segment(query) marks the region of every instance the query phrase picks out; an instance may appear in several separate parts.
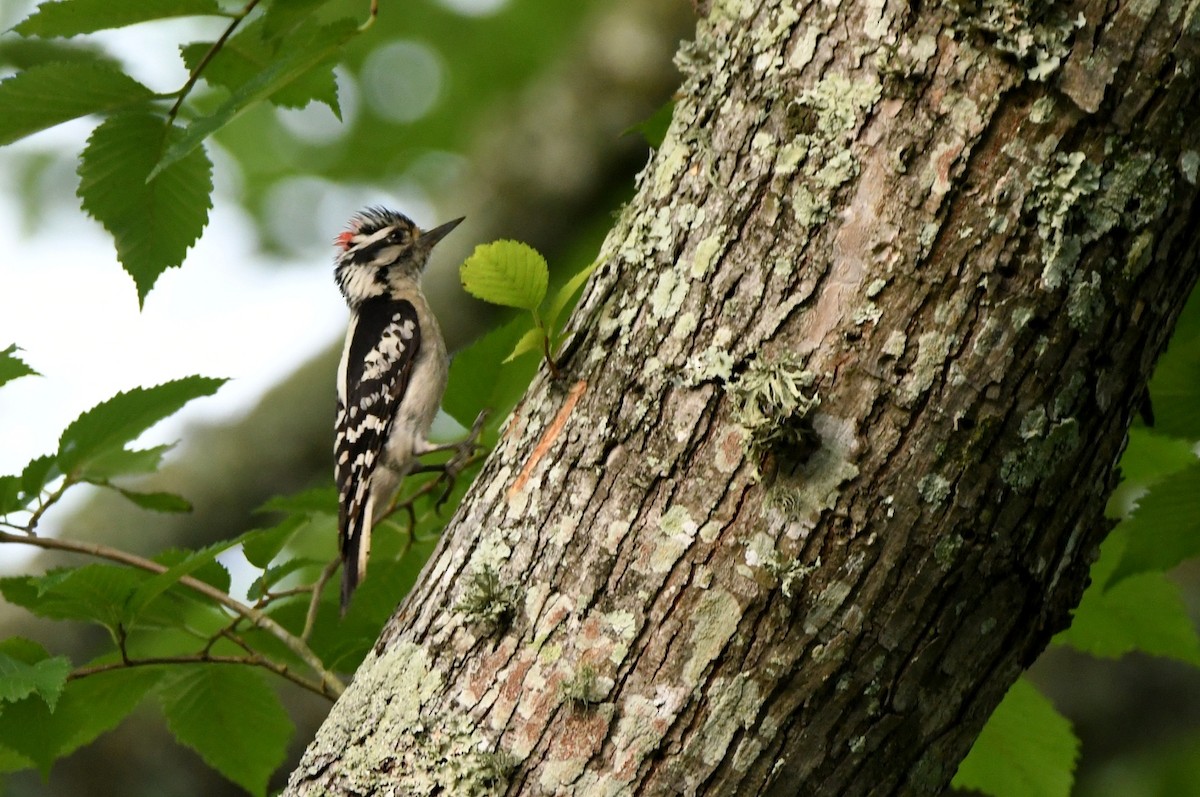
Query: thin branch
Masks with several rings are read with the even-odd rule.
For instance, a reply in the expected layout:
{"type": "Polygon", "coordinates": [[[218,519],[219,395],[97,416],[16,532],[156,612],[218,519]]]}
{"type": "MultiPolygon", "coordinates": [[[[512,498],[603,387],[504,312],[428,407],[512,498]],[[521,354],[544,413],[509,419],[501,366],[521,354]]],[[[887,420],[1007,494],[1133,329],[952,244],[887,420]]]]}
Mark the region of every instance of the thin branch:
{"type": "Polygon", "coordinates": [[[305,678],[294,673],[286,665],[273,662],[256,654],[245,656],[216,656],[202,653],[190,656],[156,657],[141,659],[127,659],[123,661],[77,668],[69,674],[68,680],[75,680],[103,673],[131,667],[163,665],[194,664],[230,664],[256,666],[266,669],[277,675],[325,698],[333,700],[335,696],[330,694],[323,683],[305,678]]]}
{"type": "MultiPolygon", "coordinates": [[[[256,608],[243,604],[224,592],[202,581],[186,575],[180,578],[178,583],[224,606],[253,624],[273,635],[309,666],[321,679],[322,688],[327,695],[337,698],[344,690],[344,684],[332,673],[325,669],[324,664],[302,640],[293,635],[272,618],[256,608]]],[[[45,549],[68,551],[116,562],[157,574],[165,573],[169,568],[156,562],[104,545],[38,537],[30,537],[0,532],[0,543],[13,543],[29,545],[45,549]]]]}
{"type": "Polygon", "coordinates": [[[36,535],[36,528],[41,518],[47,510],[57,503],[62,497],[66,490],[78,482],[74,481],[70,476],[66,476],[59,487],[51,493],[33,512],[25,528],[26,533],[31,536],[36,535]]]}
{"type": "Polygon", "coordinates": [[[317,580],[312,586],[312,594],[306,614],[305,624],[300,637],[306,644],[310,640],[315,624],[321,598],[324,588],[341,563],[341,556],[335,556],[322,570],[317,580]]]}
{"type": "Polygon", "coordinates": [[[176,100],[167,114],[168,125],[174,122],[183,102],[198,81],[204,70],[241,23],[258,4],[261,0],[249,0],[242,10],[231,16],[231,21],[222,34],[210,47],[190,74],[185,84],[177,93],[176,100]]]}

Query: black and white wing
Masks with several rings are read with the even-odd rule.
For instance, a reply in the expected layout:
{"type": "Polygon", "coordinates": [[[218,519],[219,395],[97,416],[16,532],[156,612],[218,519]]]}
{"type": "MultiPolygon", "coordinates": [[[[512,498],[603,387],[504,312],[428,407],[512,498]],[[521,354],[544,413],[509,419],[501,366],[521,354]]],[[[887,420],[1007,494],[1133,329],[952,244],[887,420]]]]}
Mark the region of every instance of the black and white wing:
{"type": "Polygon", "coordinates": [[[380,297],[364,301],[352,316],[338,376],[338,396],[335,443],[335,478],[339,496],[339,543],[343,562],[342,607],[343,613],[359,581],[365,573],[372,525],[371,482],[376,469],[383,466],[386,442],[398,408],[407,390],[420,345],[420,332],[416,310],[410,301],[380,297]]]}

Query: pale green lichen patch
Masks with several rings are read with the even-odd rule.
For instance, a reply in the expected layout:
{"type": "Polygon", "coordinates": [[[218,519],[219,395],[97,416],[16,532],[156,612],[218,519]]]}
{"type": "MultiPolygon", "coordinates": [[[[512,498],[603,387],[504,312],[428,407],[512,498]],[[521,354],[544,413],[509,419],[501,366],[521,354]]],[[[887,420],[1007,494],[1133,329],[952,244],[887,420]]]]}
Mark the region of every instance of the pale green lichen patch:
{"type": "Polygon", "coordinates": [[[693,254],[692,263],[690,269],[690,277],[695,280],[704,278],[716,258],[721,251],[725,240],[724,225],[719,225],[714,232],[701,240],[693,254]]]}
{"type": "Polygon", "coordinates": [[[1071,327],[1079,331],[1086,331],[1104,310],[1105,301],[1101,286],[1101,278],[1098,273],[1092,272],[1086,277],[1078,273],[1073,275],[1069,289],[1067,303],[1068,319],[1071,327]]]}
{"type": "Polygon", "coordinates": [[[688,283],[680,279],[677,273],[672,269],[662,271],[650,296],[651,310],[656,318],[662,319],[674,316],[679,313],[683,300],[687,293],[688,283]]]}
{"type": "MultiPolygon", "coordinates": [[[[1083,152],[1058,153],[1050,169],[1036,169],[1030,175],[1033,188],[1026,205],[1035,210],[1043,252],[1043,283],[1049,290],[1072,284],[1083,247],[1117,229],[1138,232],[1160,217],[1170,200],[1173,182],[1165,162],[1151,153],[1126,150],[1110,142],[1106,164],[1091,163],[1083,152]]],[[[1076,309],[1080,322],[1086,324],[1089,311],[1094,308],[1093,296],[1082,296],[1084,303],[1076,309]]],[[[1091,286],[1080,289],[1087,293],[1091,286]]]]}
{"type": "Polygon", "coordinates": [[[1030,121],[1036,124],[1043,124],[1052,117],[1055,105],[1055,101],[1052,96],[1046,95],[1035,101],[1031,107],[1029,117],[1030,121]]]}
{"type": "Polygon", "coordinates": [[[469,572],[465,589],[453,611],[464,615],[468,622],[479,624],[490,632],[506,628],[516,616],[522,597],[522,589],[519,583],[505,581],[497,570],[486,563],[469,572]]]}
{"type": "Polygon", "coordinates": [[[727,382],[725,388],[733,403],[732,414],[733,421],[747,431],[752,449],[759,451],[772,446],[805,447],[811,443],[811,424],[805,420],[820,404],[820,395],[804,393],[815,383],[815,375],[805,369],[794,355],[788,353],[774,361],[755,360],[738,379],[727,382]]]}
{"type": "Polygon", "coordinates": [[[1026,69],[1027,78],[1037,81],[1045,81],[1058,70],[1069,52],[1073,33],[1084,26],[1086,20],[1082,13],[1072,17],[1060,8],[1041,8],[1037,4],[1020,0],[981,0],[980,2],[952,4],[959,14],[958,20],[959,26],[969,31],[978,31],[998,50],[1011,56],[1026,69]]]}
{"type": "Polygon", "coordinates": [[[924,502],[935,506],[942,504],[950,495],[951,483],[943,475],[930,473],[918,481],[918,491],[924,502]]]}
{"type": "Polygon", "coordinates": [[[685,508],[681,506],[674,506],[662,515],[659,522],[660,536],[655,542],[649,561],[650,572],[661,573],[668,572],[695,540],[699,527],[685,508]]]}
{"type": "Polygon", "coordinates": [[[320,729],[306,757],[316,760],[338,759],[340,785],[346,793],[376,794],[394,791],[397,771],[404,774],[404,794],[425,797],[441,794],[459,794],[477,797],[503,793],[514,765],[510,756],[494,749],[469,716],[441,709],[435,714],[424,706],[443,689],[443,677],[431,667],[427,651],[413,643],[400,643],[378,656],[372,651],[357,672],[353,683],[320,729]]]}
{"type": "Polygon", "coordinates": [[[706,382],[716,380],[725,382],[731,379],[734,362],[734,358],[728,351],[714,346],[709,346],[693,357],[685,364],[684,368],[687,384],[694,386],[706,382]]]}
{"type": "Polygon", "coordinates": [[[764,569],[775,578],[784,597],[789,599],[796,597],[798,585],[805,579],[819,568],[821,563],[820,556],[813,564],[804,564],[794,558],[785,557],[774,551],[763,562],[764,569]]]}
{"type": "Polygon", "coordinates": [[[1045,435],[1028,440],[1019,448],[1006,454],[1001,464],[1001,477],[1012,489],[1027,490],[1055,472],[1080,445],[1079,423],[1073,418],[1066,418],[1049,426],[1045,435]]]}
{"type": "Polygon", "coordinates": [[[741,617],[741,609],[735,596],[724,588],[718,587],[705,591],[698,600],[690,616],[693,626],[690,639],[691,649],[690,655],[682,670],[684,685],[694,687],[713,660],[717,658],[735,632],[741,617]]]}
{"type": "Polygon", "coordinates": [[[599,684],[597,670],[590,664],[583,664],[568,678],[560,682],[559,693],[561,700],[576,710],[581,710],[592,704],[601,702],[604,695],[599,684]]]}
{"type": "Polygon", "coordinates": [[[1200,173],[1200,152],[1193,150],[1185,150],[1180,157],[1180,168],[1186,180],[1193,185],[1197,185],[1197,178],[1200,173]]]}
{"type": "Polygon", "coordinates": [[[935,331],[921,334],[918,338],[916,356],[909,371],[899,389],[899,402],[902,407],[908,407],[930,388],[940,373],[952,347],[956,344],[958,337],[935,331]]]}
{"type": "Polygon", "coordinates": [[[739,673],[733,678],[715,678],[708,691],[712,698],[712,705],[705,722],[696,735],[692,748],[699,750],[701,758],[706,765],[713,766],[723,760],[736,733],[740,730],[752,727],[763,704],[765,698],[756,682],[747,673],[739,673]]]}
{"type": "Polygon", "coordinates": [[[881,84],[875,80],[852,80],[842,75],[832,74],[817,82],[813,87],[801,93],[788,112],[802,129],[792,141],[781,143],[775,165],[779,177],[789,177],[801,169],[801,175],[792,179],[796,184],[791,194],[792,208],[797,221],[806,228],[814,227],[827,219],[832,208],[834,191],[857,176],[860,169],[858,159],[846,145],[845,138],[859,123],[860,117],[875,106],[882,93],[881,84]]]}

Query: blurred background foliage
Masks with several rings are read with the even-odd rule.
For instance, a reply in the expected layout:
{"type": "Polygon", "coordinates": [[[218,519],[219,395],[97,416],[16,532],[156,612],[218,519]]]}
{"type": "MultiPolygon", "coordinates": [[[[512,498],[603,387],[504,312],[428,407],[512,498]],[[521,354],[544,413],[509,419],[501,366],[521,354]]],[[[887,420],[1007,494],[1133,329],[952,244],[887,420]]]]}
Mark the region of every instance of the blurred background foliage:
{"type": "MultiPolygon", "coordinates": [[[[666,104],[679,81],[670,57],[695,24],[692,6],[685,0],[385,0],[376,26],[350,42],[336,71],[341,121],[320,103],[295,111],[260,103],[218,133],[207,148],[216,165],[217,204],[236,205],[251,218],[261,254],[281,269],[312,266],[315,251],[328,264],[331,236],[344,225],[346,209],[397,196],[429,220],[466,215],[469,221],[439,249],[438,269],[429,275],[430,293],[452,347],[458,349],[506,320],[460,291],[456,268],[475,243],[503,237],[528,242],[547,256],[555,282],[588,264],[650,151],[643,137],[627,131],[666,104]]],[[[186,494],[196,509],[186,516],[144,513],[108,493],[99,493],[61,524],[63,534],[148,553],[173,545],[200,546],[233,536],[263,520],[252,511],[272,496],[329,485],[333,371],[338,342],[268,392],[240,421],[192,429],[183,451],[144,487],[186,494]]],[[[1036,664],[1030,677],[1072,721],[1083,743],[1077,795],[1200,796],[1200,672],[1186,664],[1136,653],[1104,662],[1056,645],[1036,664]]],[[[141,709],[118,729],[56,765],[47,781],[30,772],[8,776],[3,792],[10,795],[107,795],[173,797],[243,793],[170,738],[154,710],[141,709]]],[[[77,212],[75,164],[60,147],[33,143],[17,152],[0,152],[0,159],[31,235],[66,210],[77,212]]],[[[0,35],[0,75],[38,63],[89,55],[121,60],[127,55],[86,39],[28,39],[0,35]]],[[[3,605],[4,636],[22,634],[81,660],[103,634],[92,627],[34,624],[26,614],[3,605]]],[[[327,710],[328,703],[284,683],[283,695],[297,727],[287,762],[275,777],[280,785],[327,710]]],[[[1194,561],[1174,571],[1194,624],[1200,621],[1200,569],[1194,561]]],[[[366,3],[361,0],[293,0],[299,10],[363,17],[366,3]]],[[[423,541],[404,562],[395,580],[410,584],[433,543],[423,541]]],[[[6,0],[0,6],[0,26],[8,28],[27,14],[34,3],[6,0]]],[[[179,43],[213,38],[215,27],[181,22],[179,43]]],[[[220,87],[203,86],[195,107],[212,108],[225,96],[220,87]]],[[[389,595],[378,596],[377,612],[390,611],[389,595]]],[[[63,561],[46,555],[34,565],[39,569],[63,561]]]]}

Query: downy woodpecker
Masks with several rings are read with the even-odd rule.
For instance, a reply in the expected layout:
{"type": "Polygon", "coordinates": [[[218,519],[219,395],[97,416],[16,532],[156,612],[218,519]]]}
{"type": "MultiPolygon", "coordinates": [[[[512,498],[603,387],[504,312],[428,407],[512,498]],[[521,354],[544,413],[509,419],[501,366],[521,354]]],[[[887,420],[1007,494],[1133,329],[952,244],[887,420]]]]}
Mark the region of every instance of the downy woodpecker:
{"type": "Polygon", "coordinates": [[[342,563],[341,605],[343,614],[357,585],[366,572],[374,514],[387,508],[404,476],[414,469],[419,455],[442,448],[428,443],[427,435],[447,385],[448,357],[442,334],[421,290],[420,277],[434,246],[463,220],[457,219],[423,232],[405,215],[376,206],[359,213],[336,239],[335,279],[349,307],[350,319],[338,372],[335,448],[335,478],[339,496],[339,540],[342,563]]]}

